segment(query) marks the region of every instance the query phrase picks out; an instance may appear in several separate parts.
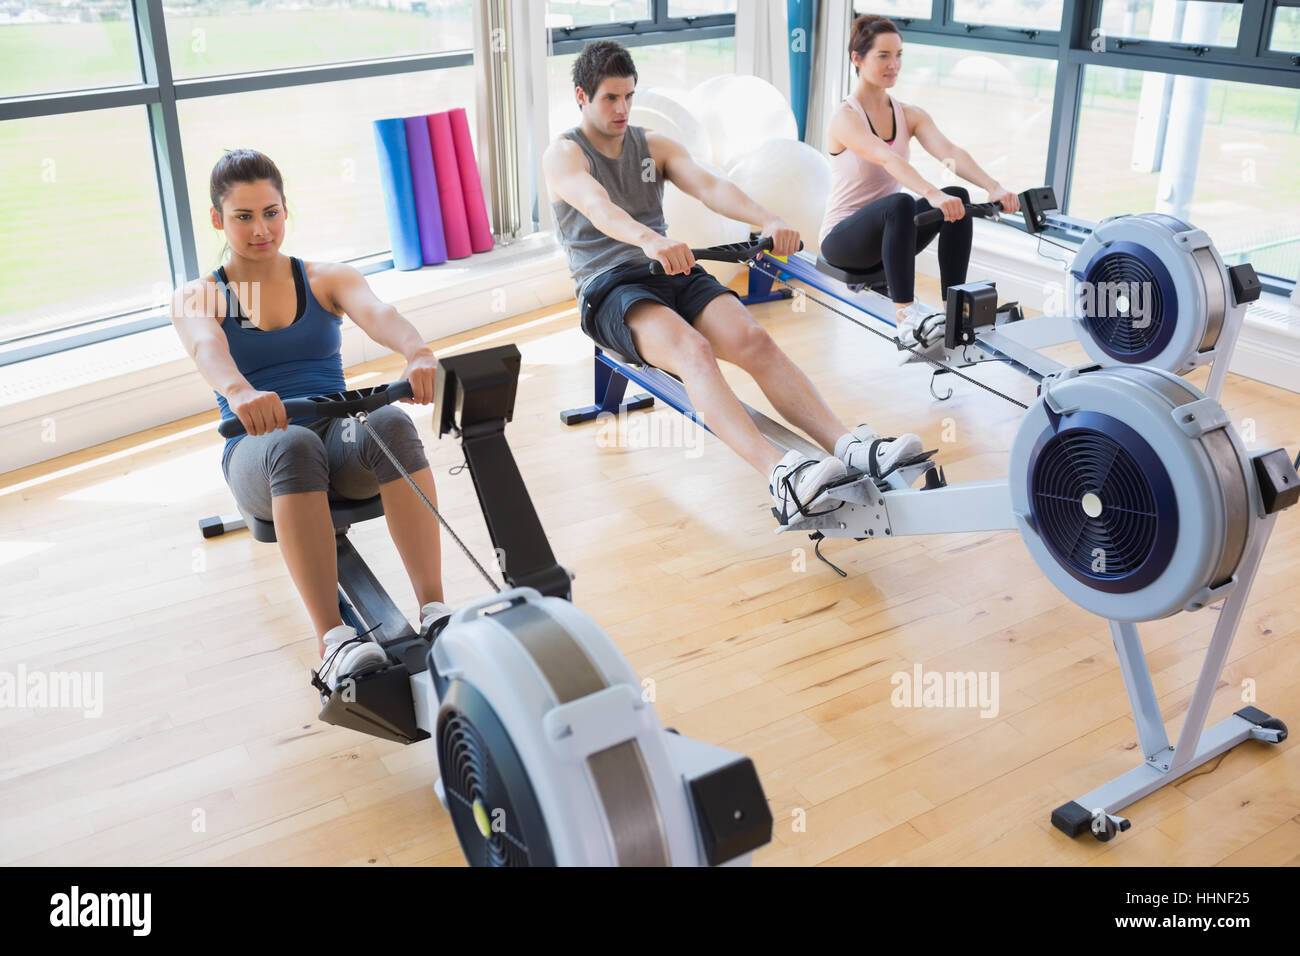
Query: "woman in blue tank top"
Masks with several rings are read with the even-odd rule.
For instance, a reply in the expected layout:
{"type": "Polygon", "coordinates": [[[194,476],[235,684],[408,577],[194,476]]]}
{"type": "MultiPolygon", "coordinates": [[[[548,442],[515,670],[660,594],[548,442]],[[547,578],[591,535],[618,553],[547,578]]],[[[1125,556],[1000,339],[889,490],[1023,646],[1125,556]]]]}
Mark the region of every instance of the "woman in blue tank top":
{"type": "MultiPolygon", "coordinates": [[[[287,420],[283,400],[345,390],[341,353],[342,314],[347,314],[372,340],[403,355],[416,404],[433,402],[435,357],[415,328],[393,308],[377,300],[358,270],[343,264],[304,261],[281,253],[287,210],[281,175],[271,159],[253,150],[228,151],[213,168],[210,181],[211,225],[224,233],[229,254],[223,266],[179,290],[172,304],[172,320],[187,350],[214,391],[222,418],[238,417],[248,434],[228,441],[222,455],[222,470],[242,512],[273,522],[282,555],[314,627],[324,664],[320,674],[332,688],[343,677],[380,666],[387,660],[381,648],[343,623],[338,609],[335,537],[328,502],[332,498],[362,499],[381,494],[388,527],[421,605],[421,628],[450,612],[443,603],[438,525],[368,433],[337,419],[287,420]]],[[[426,496],[437,502],[432,474],[410,417],[390,405],[370,414],[369,420],[426,496]]]]}

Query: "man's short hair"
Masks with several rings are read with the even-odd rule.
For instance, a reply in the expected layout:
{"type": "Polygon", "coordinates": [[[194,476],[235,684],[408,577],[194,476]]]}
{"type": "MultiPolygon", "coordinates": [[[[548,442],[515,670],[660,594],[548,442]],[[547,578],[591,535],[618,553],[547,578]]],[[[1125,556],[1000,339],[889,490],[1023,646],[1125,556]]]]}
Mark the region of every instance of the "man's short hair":
{"type": "Polygon", "coordinates": [[[594,101],[598,89],[602,81],[608,77],[621,78],[631,76],[636,82],[637,74],[631,55],[621,43],[613,40],[597,40],[586,44],[574,62],[572,70],[573,85],[583,89],[589,102],[594,101]]]}

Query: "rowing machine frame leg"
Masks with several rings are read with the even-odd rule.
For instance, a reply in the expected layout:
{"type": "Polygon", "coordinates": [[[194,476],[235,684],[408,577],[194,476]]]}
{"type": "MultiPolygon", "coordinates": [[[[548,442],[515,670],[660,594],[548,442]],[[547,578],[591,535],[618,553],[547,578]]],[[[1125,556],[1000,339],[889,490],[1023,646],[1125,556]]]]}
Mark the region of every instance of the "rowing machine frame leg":
{"type": "Polygon", "coordinates": [[[772,292],[773,277],[760,270],[748,269],[748,285],[746,294],[739,299],[744,305],[749,305],[792,298],[793,294],[790,289],[784,288],[772,292]]]}
{"type": "Polygon", "coordinates": [[[604,413],[617,414],[652,408],[655,398],[647,393],[624,400],[628,379],[600,360],[601,351],[598,346],[595,350],[596,360],[594,364],[594,405],[564,410],[559,414],[564,425],[575,425],[593,420],[604,413]]]}
{"type": "Polygon", "coordinates": [[[1126,622],[1109,621],[1143,756],[1143,764],[1053,811],[1052,824],[1071,837],[1090,831],[1103,842],[1114,836],[1114,829],[1104,826],[1106,817],[1119,822],[1119,829],[1128,829],[1127,821],[1115,815],[1118,811],[1179,778],[1250,738],[1277,743],[1286,738],[1285,725],[1256,708],[1247,706],[1207,729],[1205,721],[1276,517],[1268,515],[1238,568],[1238,584],[1227,596],[1207,650],[1176,746],[1170,746],[1136,624],[1126,622]]]}

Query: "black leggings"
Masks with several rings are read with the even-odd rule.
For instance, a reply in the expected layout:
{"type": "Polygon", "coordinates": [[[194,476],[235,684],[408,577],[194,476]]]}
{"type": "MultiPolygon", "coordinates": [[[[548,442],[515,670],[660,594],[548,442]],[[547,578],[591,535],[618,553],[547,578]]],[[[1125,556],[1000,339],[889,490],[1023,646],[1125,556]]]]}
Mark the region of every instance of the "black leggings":
{"type": "MultiPolygon", "coordinates": [[[[968,215],[955,222],[941,222],[918,228],[914,222],[914,215],[934,207],[924,198],[916,199],[907,193],[897,192],[866,205],[836,225],[821,243],[821,255],[831,264],[842,269],[858,272],[873,272],[883,266],[893,302],[914,301],[915,256],[937,236],[942,293],[945,300],[950,286],[965,282],[972,244],[972,218],[968,215]]],[[[942,190],[969,203],[969,192],[961,186],[949,186],[942,190]]]]}

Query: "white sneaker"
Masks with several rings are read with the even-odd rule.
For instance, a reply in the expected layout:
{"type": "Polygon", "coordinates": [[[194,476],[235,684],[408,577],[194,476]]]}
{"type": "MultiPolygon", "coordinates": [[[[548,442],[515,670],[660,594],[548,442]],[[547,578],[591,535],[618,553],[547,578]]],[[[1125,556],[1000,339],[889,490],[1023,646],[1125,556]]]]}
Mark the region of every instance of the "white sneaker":
{"type": "Polygon", "coordinates": [[[875,479],[889,474],[900,463],[911,461],[924,451],[920,437],[910,433],[891,439],[880,439],[877,433],[866,424],[856,426],[852,433],[854,440],[848,444],[841,458],[847,467],[855,468],[875,479]]]}
{"type": "Polygon", "coordinates": [[[378,644],[368,638],[359,639],[354,628],[345,624],[332,629],[324,635],[325,652],[322,665],[317,673],[320,678],[333,692],[341,681],[348,677],[354,677],[380,669],[388,663],[387,654],[378,644]]]}
{"type": "Polygon", "coordinates": [[[834,457],[817,460],[808,458],[795,451],[789,451],[772,470],[769,488],[780,522],[785,525],[794,517],[829,513],[840,505],[827,507],[824,493],[827,485],[846,477],[846,470],[843,462],[834,457]]]}
{"type": "Polygon", "coordinates": [[[905,309],[897,313],[896,339],[903,345],[916,351],[903,350],[902,364],[918,361],[923,357],[937,359],[944,351],[946,313],[914,301],[905,309]]]}
{"type": "Polygon", "coordinates": [[[420,634],[426,634],[431,626],[449,618],[454,611],[452,607],[442,602],[431,602],[422,606],[420,618],[420,634]]]}

